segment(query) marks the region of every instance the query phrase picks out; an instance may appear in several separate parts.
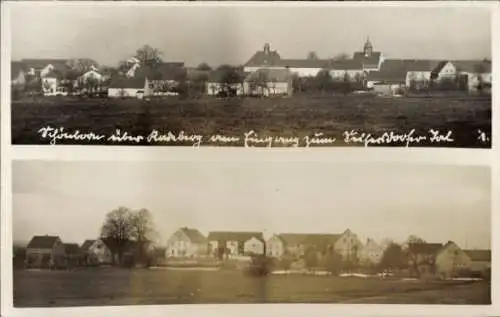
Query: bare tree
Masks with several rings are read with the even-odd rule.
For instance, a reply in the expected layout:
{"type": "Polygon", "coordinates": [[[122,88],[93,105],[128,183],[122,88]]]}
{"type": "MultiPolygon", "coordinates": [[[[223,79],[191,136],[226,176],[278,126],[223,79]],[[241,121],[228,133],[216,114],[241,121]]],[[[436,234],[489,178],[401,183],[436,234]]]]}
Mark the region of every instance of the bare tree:
{"type": "Polygon", "coordinates": [[[199,64],[196,69],[202,71],[209,71],[213,69],[207,64],[208,63],[203,62],[199,64]]]}
{"type": "Polygon", "coordinates": [[[146,248],[149,244],[155,237],[156,233],[154,227],[154,223],[153,218],[149,210],[143,208],[137,211],[133,212],[130,219],[132,230],[132,236],[136,241],[138,245],[137,251],[139,252],[138,257],[140,261],[144,261],[146,253],[146,248]]]}
{"type": "Polygon", "coordinates": [[[144,45],[143,47],[139,48],[136,52],[135,58],[138,60],[141,66],[150,67],[154,68],[159,64],[163,62],[162,58],[161,57],[162,53],[159,50],[148,45],[144,45]]]}
{"type": "Polygon", "coordinates": [[[135,233],[132,221],[133,214],[131,210],[125,207],[120,207],[107,214],[104,222],[101,228],[101,237],[110,241],[113,245],[112,251],[113,255],[113,262],[115,259],[114,255],[117,253],[119,262],[121,263],[126,246],[133,237],[135,233]]]}

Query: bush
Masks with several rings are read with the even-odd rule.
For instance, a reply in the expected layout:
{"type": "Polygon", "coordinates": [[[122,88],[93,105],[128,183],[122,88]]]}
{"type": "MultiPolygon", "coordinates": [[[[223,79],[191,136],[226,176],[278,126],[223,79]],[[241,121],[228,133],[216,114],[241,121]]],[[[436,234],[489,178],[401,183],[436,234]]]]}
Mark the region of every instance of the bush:
{"type": "Polygon", "coordinates": [[[252,256],[252,261],[250,265],[245,271],[245,273],[251,276],[267,276],[272,270],[274,266],[274,262],[271,258],[264,256],[252,256]]]}

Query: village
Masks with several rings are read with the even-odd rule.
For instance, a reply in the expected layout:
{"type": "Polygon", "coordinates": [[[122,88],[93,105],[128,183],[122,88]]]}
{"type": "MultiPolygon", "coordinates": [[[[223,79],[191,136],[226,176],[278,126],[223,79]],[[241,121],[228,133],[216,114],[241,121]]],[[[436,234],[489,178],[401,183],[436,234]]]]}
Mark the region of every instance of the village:
{"type": "Polygon", "coordinates": [[[331,274],[367,274],[389,276],[396,275],[417,278],[430,277],[447,279],[452,278],[488,278],[491,268],[491,250],[463,249],[450,240],[444,243],[430,243],[412,234],[404,243],[397,243],[390,240],[379,242],[369,238],[363,243],[355,233],[348,229],[338,234],[302,233],[292,233],[274,234],[265,240],[263,232],[212,231],[205,237],[199,230],[182,226],[169,237],[165,246],[161,246],[146,239],[121,241],[111,237],[104,237],[86,240],[80,245],[76,243],[64,243],[60,236],[39,235],[33,237],[26,247],[14,247],[14,267],[18,269],[60,269],[64,270],[89,267],[136,267],[221,268],[248,269],[263,259],[270,263],[269,272],[307,273],[320,272],[331,274]]]}
{"type": "Polygon", "coordinates": [[[148,45],[138,49],[134,57],[119,63],[117,67],[100,66],[96,61],[88,58],[58,59],[22,59],[11,63],[12,100],[28,95],[33,96],[87,96],[117,98],[140,98],[163,97],[181,95],[193,98],[204,96],[234,97],[239,96],[290,96],[295,93],[337,92],[342,94],[353,93],[372,93],[376,95],[385,95],[400,96],[410,92],[448,91],[460,91],[470,93],[491,93],[492,74],[491,61],[487,58],[475,60],[405,59],[386,58],[380,51],[375,51],[369,37],[360,51],[351,55],[343,53],[329,59],[322,59],[312,50],[306,58],[296,59],[283,58],[268,42],[242,65],[224,65],[214,68],[205,63],[201,63],[196,67],[187,67],[184,62],[165,62],[158,50],[148,45]]]}

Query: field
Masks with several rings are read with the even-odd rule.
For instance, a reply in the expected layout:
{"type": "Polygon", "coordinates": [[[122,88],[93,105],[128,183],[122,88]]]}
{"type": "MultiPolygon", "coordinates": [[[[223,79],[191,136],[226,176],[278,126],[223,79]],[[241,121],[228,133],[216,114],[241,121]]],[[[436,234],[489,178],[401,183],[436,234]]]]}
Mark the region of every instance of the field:
{"type": "Polygon", "coordinates": [[[246,98],[224,99],[209,98],[182,100],[176,97],[154,100],[73,99],[65,97],[30,99],[12,102],[12,144],[49,144],[51,137],[42,138],[39,129],[49,126],[56,129],[63,127],[65,132],[74,137],[56,139],[56,144],[108,144],[131,145],[192,145],[197,143],[185,136],[197,134],[202,138],[201,145],[245,146],[245,132],[255,131],[254,139],[246,138],[249,146],[267,146],[267,141],[260,142],[265,136],[284,137],[270,142],[275,146],[306,145],[306,136],[312,137],[316,133],[324,133],[321,137],[336,138],[335,142],[324,141],[309,144],[313,146],[345,146],[349,145],[364,146],[367,140],[376,140],[368,146],[397,146],[406,145],[406,141],[393,137],[391,143],[379,138],[385,132],[392,131],[396,134],[407,134],[415,128],[413,137],[426,136],[419,143],[411,142],[409,146],[424,146],[486,148],[491,148],[491,96],[482,96],[384,97],[361,95],[296,95],[289,98],[246,98]],[[446,136],[448,131],[453,131],[447,140],[431,142],[430,129],[439,130],[441,136],[446,136]],[[77,129],[81,135],[92,132],[103,138],[79,139],[73,136],[77,129]],[[171,132],[170,138],[146,138],[155,129],[164,136],[171,132]],[[358,131],[358,136],[345,140],[344,131],[358,131]],[[108,138],[120,128],[120,142],[108,138]],[[232,140],[210,139],[213,135],[236,137],[232,140]],[[139,135],[144,136],[143,140],[132,138],[139,135]],[[184,134],[184,140],[178,135],[182,130],[184,134]],[[292,143],[293,137],[300,142],[292,143]],[[361,136],[363,132],[372,136],[361,136]],[[128,137],[122,136],[126,130],[128,137]]]}
{"type": "Polygon", "coordinates": [[[20,307],[92,306],[109,305],[143,305],[211,303],[366,303],[429,304],[490,304],[490,284],[485,282],[443,281],[415,281],[372,279],[293,275],[283,276],[251,277],[236,271],[196,271],[105,269],[82,269],[73,271],[30,271],[20,270],[14,272],[14,306],[20,307]]]}

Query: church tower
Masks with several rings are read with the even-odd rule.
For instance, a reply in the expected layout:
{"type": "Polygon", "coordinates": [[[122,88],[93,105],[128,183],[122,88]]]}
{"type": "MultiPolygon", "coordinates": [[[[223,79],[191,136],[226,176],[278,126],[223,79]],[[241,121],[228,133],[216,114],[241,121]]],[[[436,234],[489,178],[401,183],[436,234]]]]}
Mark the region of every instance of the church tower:
{"type": "Polygon", "coordinates": [[[371,42],[370,41],[369,37],[367,37],[367,40],[364,45],[363,52],[365,57],[370,57],[372,54],[373,50],[373,46],[371,42]]]}
{"type": "Polygon", "coordinates": [[[264,52],[265,54],[269,54],[270,52],[270,44],[268,43],[267,42],[264,46],[264,52]]]}

